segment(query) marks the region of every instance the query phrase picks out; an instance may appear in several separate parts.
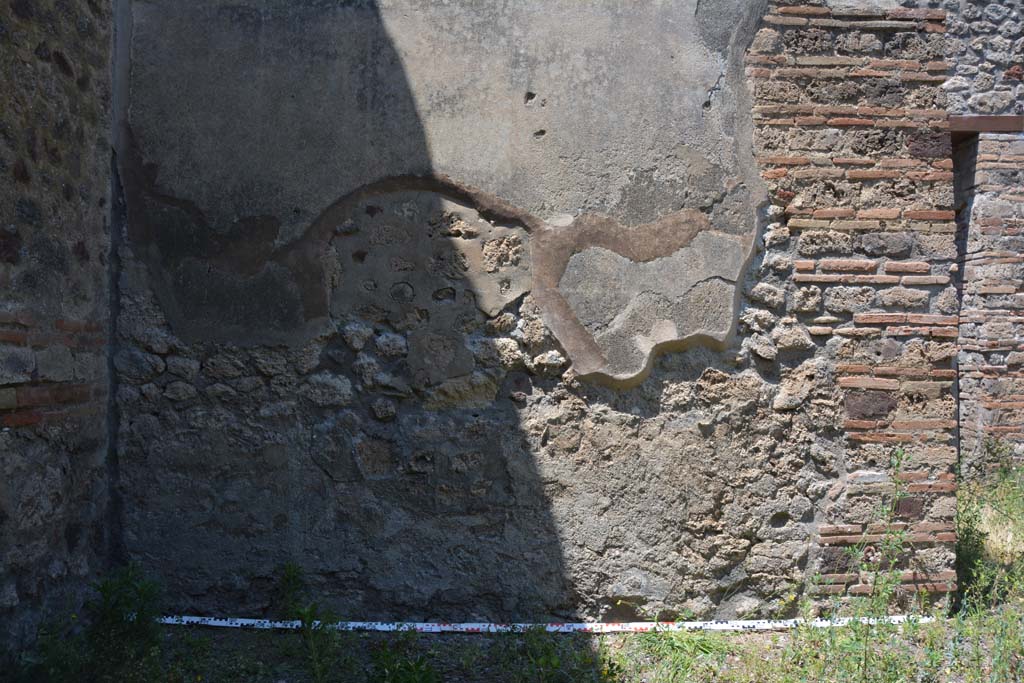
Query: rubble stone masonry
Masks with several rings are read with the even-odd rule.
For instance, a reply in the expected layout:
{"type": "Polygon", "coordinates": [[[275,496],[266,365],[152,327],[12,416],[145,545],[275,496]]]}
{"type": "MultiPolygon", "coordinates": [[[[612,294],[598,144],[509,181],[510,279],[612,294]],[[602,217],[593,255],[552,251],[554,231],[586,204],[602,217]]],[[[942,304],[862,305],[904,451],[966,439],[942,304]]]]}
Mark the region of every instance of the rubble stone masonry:
{"type": "Polygon", "coordinates": [[[951,114],[1002,115],[1024,115],[1024,2],[1020,0],[1000,0],[996,3],[985,0],[949,0],[943,4],[951,11],[946,23],[950,37],[950,56],[954,65],[951,76],[943,87],[948,94],[947,108],[951,114]]]}
{"type": "Polygon", "coordinates": [[[0,275],[0,645],[31,638],[39,621],[52,612],[76,609],[86,585],[105,567],[109,556],[107,395],[109,204],[110,179],[109,106],[110,13],[108,3],[91,0],[19,0],[0,4],[0,275]]]}

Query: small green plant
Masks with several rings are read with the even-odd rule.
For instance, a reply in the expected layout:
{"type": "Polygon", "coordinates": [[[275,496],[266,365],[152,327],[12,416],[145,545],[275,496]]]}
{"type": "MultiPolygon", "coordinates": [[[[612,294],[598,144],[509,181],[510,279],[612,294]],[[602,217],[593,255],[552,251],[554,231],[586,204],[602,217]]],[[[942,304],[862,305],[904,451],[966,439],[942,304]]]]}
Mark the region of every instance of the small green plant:
{"type": "Polygon", "coordinates": [[[696,631],[663,631],[643,634],[639,636],[640,646],[650,659],[657,662],[655,669],[657,673],[656,680],[666,683],[682,683],[692,680],[700,680],[719,668],[728,651],[728,637],[719,633],[696,631]],[[703,675],[695,677],[699,672],[703,675]]]}
{"type": "Polygon", "coordinates": [[[300,565],[292,562],[282,564],[278,571],[278,581],[275,593],[276,612],[282,618],[296,618],[299,611],[302,607],[305,598],[306,584],[304,573],[300,565]]]}
{"type": "Polygon", "coordinates": [[[556,680],[562,668],[563,661],[558,642],[542,628],[535,628],[522,634],[524,662],[523,673],[538,681],[551,681],[556,680]]]}
{"type": "Polygon", "coordinates": [[[321,615],[318,605],[312,603],[304,608],[300,608],[296,615],[301,623],[300,632],[304,648],[305,668],[315,683],[328,683],[338,671],[343,661],[340,633],[330,625],[337,621],[329,615],[321,615]]]}
{"type": "Polygon", "coordinates": [[[280,569],[276,597],[278,615],[288,619],[294,619],[300,622],[299,632],[302,646],[302,660],[306,671],[315,683],[327,683],[331,681],[351,680],[344,677],[351,674],[354,664],[348,647],[351,634],[343,634],[332,626],[340,620],[335,614],[323,611],[318,603],[308,599],[306,580],[301,567],[294,563],[285,563],[280,569]]]}
{"type": "Polygon", "coordinates": [[[96,585],[98,597],[86,603],[86,609],[92,620],[86,633],[91,640],[91,649],[102,657],[107,655],[113,660],[125,658],[136,659],[146,656],[158,645],[160,629],[158,624],[160,589],[156,582],[146,578],[137,565],[129,565],[96,585]]]}
{"type": "Polygon", "coordinates": [[[94,585],[96,597],[85,602],[83,620],[73,613],[61,622],[52,622],[41,628],[35,649],[23,657],[15,680],[39,682],[60,681],[112,682],[151,681],[163,676],[163,667],[160,656],[159,627],[156,621],[160,591],[158,585],[145,577],[136,565],[128,565],[94,585]]]}
{"type": "Polygon", "coordinates": [[[376,676],[373,680],[382,683],[442,683],[442,678],[425,655],[416,651],[417,632],[406,631],[382,645],[374,651],[372,658],[373,666],[376,676]]]}
{"type": "Polygon", "coordinates": [[[521,633],[499,636],[501,648],[500,668],[505,674],[503,679],[515,683],[602,683],[618,680],[612,677],[617,668],[616,664],[607,652],[595,646],[591,639],[585,635],[549,633],[541,626],[521,633]]]}

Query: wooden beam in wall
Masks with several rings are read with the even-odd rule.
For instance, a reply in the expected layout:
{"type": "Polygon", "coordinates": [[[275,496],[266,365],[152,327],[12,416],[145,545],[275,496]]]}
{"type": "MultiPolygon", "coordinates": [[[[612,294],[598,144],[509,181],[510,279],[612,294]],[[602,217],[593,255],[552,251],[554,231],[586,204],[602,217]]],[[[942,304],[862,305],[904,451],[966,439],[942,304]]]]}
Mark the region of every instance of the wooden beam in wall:
{"type": "Polygon", "coordinates": [[[975,115],[971,116],[949,116],[950,131],[954,133],[1019,133],[1024,132],[1024,115],[975,115]]]}

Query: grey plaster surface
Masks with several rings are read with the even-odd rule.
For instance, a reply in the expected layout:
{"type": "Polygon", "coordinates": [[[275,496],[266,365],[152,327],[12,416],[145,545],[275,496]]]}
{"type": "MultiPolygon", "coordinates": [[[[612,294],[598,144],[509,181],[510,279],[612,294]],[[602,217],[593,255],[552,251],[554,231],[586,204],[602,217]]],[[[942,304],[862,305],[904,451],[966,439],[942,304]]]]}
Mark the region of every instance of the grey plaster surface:
{"type": "MultiPolygon", "coordinates": [[[[609,216],[609,230],[622,233],[688,209],[704,215],[699,227],[742,237],[748,255],[763,194],[751,153],[750,103],[741,62],[764,3],[618,3],[538,2],[449,4],[390,0],[378,3],[279,2],[187,3],[142,0],[133,4],[131,107],[123,145],[134,241],[153,272],[159,297],[177,329],[188,336],[250,342],[298,340],[325,327],[328,312],[326,235],[313,229],[324,207],[370,183],[386,178],[434,173],[507,201],[538,225],[561,224],[559,241],[581,230],[572,217],[609,216]]],[[[628,378],[645,369],[648,358],[624,360],[606,343],[592,339],[556,286],[567,258],[588,246],[577,238],[572,249],[544,262],[542,303],[547,321],[583,373],[628,378]]],[[[676,315],[661,311],[631,322],[621,335],[631,347],[644,348],[653,328],[676,329],[675,339],[700,338],[710,328],[717,340],[731,330],[735,313],[728,288],[721,288],[722,306],[692,308],[675,296],[676,315]]],[[[686,228],[664,254],[655,243],[642,260],[674,254],[700,230],[686,228]]],[[[739,267],[717,273],[731,284],[739,278],[739,267]]],[[[616,301],[589,301],[616,316],[616,301]]]]}
{"type": "Polygon", "coordinates": [[[573,255],[559,284],[572,309],[602,350],[607,366],[626,378],[640,374],[657,346],[697,335],[723,343],[731,331],[736,279],[745,266],[747,246],[741,238],[712,232],[700,232],[689,245],[669,255],[639,264],[602,247],[590,247],[573,255]]]}

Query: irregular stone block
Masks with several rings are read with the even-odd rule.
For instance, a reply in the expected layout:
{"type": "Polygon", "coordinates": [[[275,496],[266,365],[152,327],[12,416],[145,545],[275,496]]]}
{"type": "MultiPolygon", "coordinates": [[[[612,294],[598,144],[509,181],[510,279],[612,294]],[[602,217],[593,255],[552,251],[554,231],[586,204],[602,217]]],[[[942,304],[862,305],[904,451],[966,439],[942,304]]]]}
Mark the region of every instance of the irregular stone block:
{"type": "Polygon", "coordinates": [[[306,386],[301,390],[301,394],[318,406],[343,406],[349,404],[353,398],[351,382],[344,376],[331,374],[327,372],[320,372],[308,378],[306,386]]]}
{"type": "Polygon", "coordinates": [[[0,385],[9,384],[15,384],[30,381],[36,366],[36,358],[32,350],[28,348],[8,346],[0,346],[0,385]]]}
{"type": "Polygon", "coordinates": [[[134,347],[127,347],[119,350],[115,356],[114,363],[116,369],[120,375],[140,384],[144,383],[155,377],[165,370],[165,362],[158,356],[143,352],[134,347]]]}

